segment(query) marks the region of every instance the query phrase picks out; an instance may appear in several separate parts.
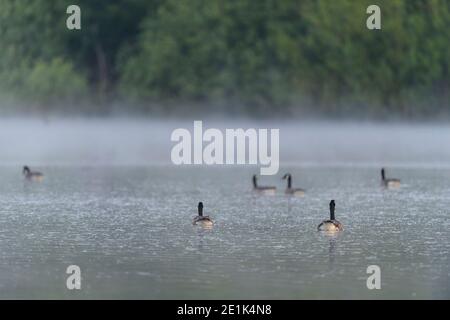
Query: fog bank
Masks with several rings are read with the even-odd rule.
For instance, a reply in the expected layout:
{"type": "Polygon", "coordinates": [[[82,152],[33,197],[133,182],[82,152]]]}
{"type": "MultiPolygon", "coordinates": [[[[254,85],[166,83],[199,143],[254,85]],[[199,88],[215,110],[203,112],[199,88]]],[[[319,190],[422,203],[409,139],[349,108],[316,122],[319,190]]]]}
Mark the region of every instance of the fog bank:
{"type": "MultiPolygon", "coordinates": [[[[193,132],[193,121],[122,119],[55,119],[46,121],[35,119],[2,119],[0,123],[0,165],[21,165],[25,164],[42,166],[59,165],[141,165],[170,164],[170,150],[175,143],[170,141],[171,132],[177,128],[185,128],[193,132]]],[[[257,128],[280,129],[280,164],[311,165],[391,165],[414,166],[450,166],[450,128],[444,125],[422,124],[380,124],[372,123],[257,121],[207,120],[203,122],[204,128],[232,129],[239,128],[257,128]]]]}

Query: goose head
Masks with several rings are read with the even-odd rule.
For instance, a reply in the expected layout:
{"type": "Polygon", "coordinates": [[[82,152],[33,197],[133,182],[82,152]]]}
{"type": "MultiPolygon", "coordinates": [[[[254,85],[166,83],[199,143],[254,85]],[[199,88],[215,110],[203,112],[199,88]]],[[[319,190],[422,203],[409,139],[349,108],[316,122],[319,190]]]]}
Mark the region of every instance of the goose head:
{"type": "Polygon", "coordinates": [[[24,175],[31,173],[30,172],[30,168],[28,166],[24,166],[22,172],[24,175]]]}

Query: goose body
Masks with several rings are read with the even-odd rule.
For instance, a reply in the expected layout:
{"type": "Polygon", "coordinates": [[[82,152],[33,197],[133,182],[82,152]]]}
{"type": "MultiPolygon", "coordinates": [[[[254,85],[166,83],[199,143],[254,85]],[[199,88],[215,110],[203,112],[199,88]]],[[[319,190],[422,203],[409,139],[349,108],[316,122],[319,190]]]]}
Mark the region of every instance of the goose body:
{"type": "Polygon", "coordinates": [[[322,221],[318,226],[318,231],[323,231],[334,232],[343,231],[343,227],[342,223],[341,223],[335,219],[335,201],[331,199],[330,206],[330,218],[331,219],[322,221]]]}
{"type": "Polygon", "coordinates": [[[384,183],[386,187],[391,188],[399,188],[400,186],[400,180],[396,179],[389,179],[384,182],[384,183]]]}
{"type": "Polygon", "coordinates": [[[253,189],[254,191],[262,194],[273,195],[276,193],[276,187],[272,186],[258,186],[257,182],[257,178],[256,175],[253,175],[253,180],[252,178],[253,184],[253,189]]]}
{"type": "Polygon", "coordinates": [[[386,179],[385,174],[385,170],[383,167],[381,170],[382,185],[385,187],[390,188],[399,188],[400,186],[400,180],[398,179],[386,179]]]}
{"type": "Polygon", "coordinates": [[[193,225],[197,225],[205,227],[211,227],[213,226],[213,222],[211,218],[208,216],[203,216],[203,203],[201,202],[199,202],[198,207],[198,216],[196,216],[193,220],[193,225]]]}
{"type": "Polygon", "coordinates": [[[40,172],[31,171],[29,167],[28,166],[24,166],[22,172],[26,179],[32,181],[30,180],[37,181],[42,181],[44,175],[40,172]]]}
{"type": "Polygon", "coordinates": [[[195,225],[208,226],[212,226],[213,224],[213,222],[209,216],[205,216],[203,217],[195,217],[193,223],[195,225]]]}
{"type": "Polygon", "coordinates": [[[285,194],[290,195],[299,196],[301,197],[305,195],[305,190],[300,188],[292,188],[292,178],[291,174],[287,173],[289,174],[285,174],[282,179],[286,179],[287,181],[287,186],[285,190],[285,194]]]}
{"type": "Polygon", "coordinates": [[[342,225],[339,221],[335,220],[325,220],[318,226],[318,230],[321,231],[329,231],[333,232],[337,231],[341,231],[343,230],[343,226],[342,225]]]}

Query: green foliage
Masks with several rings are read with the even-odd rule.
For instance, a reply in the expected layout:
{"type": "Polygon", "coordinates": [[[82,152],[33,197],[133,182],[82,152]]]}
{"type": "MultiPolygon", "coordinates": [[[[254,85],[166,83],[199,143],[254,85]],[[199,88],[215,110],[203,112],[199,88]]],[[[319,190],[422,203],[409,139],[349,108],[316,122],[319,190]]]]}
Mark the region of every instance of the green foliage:
{"type": "Polygon", "coordinates": [[[55,58],[50,63],[42,62],[36,63],[24,82],[24,91],[27,97],[32,101],[37,101],[46,105],[50,105],[63,102],[72,104],[78,101],[82,101],[87,91],[87,86],[85,78],[75,71],[71,62],[66,62],[59,58],[55,58]]]}
{"type": "MultiPolygon", "coordinates": [[[[58,93],[47,90],[39,92],[32,92],[36,89],[42,90],[45,85],[49,86],[56,85],[51,83],[46,84],[43,82],[56,78],[55,71],[63,63],[57,57],[63,55],[64,49],[62,35],[58,32],[54,22],[64,18],[56,5],[44,0],[36,0],[32,1],[22,0],[11,1],[7,0],[0,0],[0,53],[0,92],[2,99],[8,97],[21,102],[33,104],[35,108],[40,109],[48,102],[55,100],[46,94],[61,97],[69,90],[64,88],[63,92],[58,93]],[[35,77],[39,75],[45,76],[53,73],[53,77],[46,77],[41,80],[35,77]]],[[[63,74],[60,76],[70,78],[71,74],[63,74]]],[[[59,85],[58,90],[63,89],[64,86],[59,85]]],[[[79,79],[76,72],[72,73],[79,79]]],[[[66,65],[72,65],[69,61],[66,65]]]]}
{"type": "Polygon", "coordinates": [[[374,1],[366,0],[258,0],[116,0],[80,0],[77,4],[82,8],[82,31],[70,31],[65,28],[66,10],[71,1],[23,0],[0,0],[0,92],[7,92],[35,104],[47,105],[58,104],[58,100],[73,100],[78,93],[88,91],[91,101],[106,110],[110,102],[118,98],[141,105],[165,104],[169,110],[195,105],[222,108],[230,112],[287,115],[309,111],[338,116],[345,113],[374,117],[386,117],[395,114],[408,117],[436,115],[449,112],[450,64],[450,2],[446,0],[381,0],[377,2],[382,11],[382,30],[370,31],[366,28],[367,8],[374,1]]]}

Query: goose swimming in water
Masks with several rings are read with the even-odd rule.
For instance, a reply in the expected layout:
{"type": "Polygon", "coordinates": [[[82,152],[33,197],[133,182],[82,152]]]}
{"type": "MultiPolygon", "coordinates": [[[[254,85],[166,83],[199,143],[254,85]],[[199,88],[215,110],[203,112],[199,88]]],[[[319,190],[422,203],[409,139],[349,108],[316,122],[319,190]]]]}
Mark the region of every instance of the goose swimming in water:
{"type": "Polygon", "coordinates": [[[200,202],[198,204],[198,216],[195,217],[193,221],[193,225],[200,225],[204,227],[210,227],[214,224],[213,223],[212,219],[208,216],[203,216],[203,204],[204,203],[200,202]]]}
{"type": "Polygon", "coordinates": [[[287,187],[285,190],[285,194],[299,196],[304,196],[305,192],[306,191],[300,188],[292,188],[292,178],[291,174],[288,173],[284,175],[282,179],[287,179],[287,187]]]}
{"type": "Polygon", "coordinates": [[[253,190],[260,193],[269,194],[275,194],[276,190],[276,187],[272,186],[258,186],[257,181],[257,176],[255,175],[253,175],[253,180],[252,178],[253,184],[253,190]]]}
{"type": "Polygon", "coordinates": [[[400,187],[400,180],[398,179],[386,179],[385,174],[385,170],[383,167],[381,170],[382,185],[385,187],[390,188],[396,188],[400,187]]]}
{"type": "Polygon", "coordinates": [[[33,180],[40,181],[42,180],[44,175],[40,172],[37,172],[31,171],[29,167],[28,166],[24,166],[22,172],[26,179],[29,180],[33,180]]]}
{"type": "Polygon", "coordinates": [[[330,206],[330,218],[329,220],[325,220],[321,223],[318,226],[318,231],[341,231],[343,230],[343,226],[340,222],[335,219],[335,201],[331,199],[330,206]]]}

